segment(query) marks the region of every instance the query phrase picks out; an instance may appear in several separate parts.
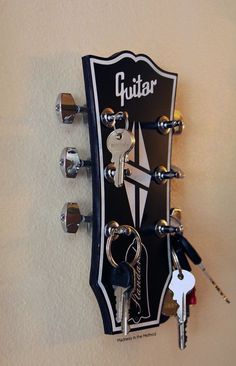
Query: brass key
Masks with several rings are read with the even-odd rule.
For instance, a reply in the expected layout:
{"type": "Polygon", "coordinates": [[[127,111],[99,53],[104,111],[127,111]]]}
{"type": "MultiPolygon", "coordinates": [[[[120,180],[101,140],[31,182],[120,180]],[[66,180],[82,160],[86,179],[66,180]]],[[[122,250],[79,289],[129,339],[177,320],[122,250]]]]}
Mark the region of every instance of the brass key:
{"type": "Polygon", "coordinates": [[[125,129],[116,129],[110,133],[107,139],[107,149],[111,152],[112,156],[111,162],[113,162],[116,169],[114,179],[114,185],[118,188],[123,186],[124,176],[124,165],[128,160],[128,153],[131,151],[135,144],[135,138],[133,134],[129,130],[125,129]]]}
{"type": "Polygon", "coordinates": [[[162,314],[166,316],[175,316],[177,313],[177,309],[178,311],[179,306],[175,300],[173,298],[173,292],[168,288],[167,290],[164,298],[162,310],[162,314]]]}

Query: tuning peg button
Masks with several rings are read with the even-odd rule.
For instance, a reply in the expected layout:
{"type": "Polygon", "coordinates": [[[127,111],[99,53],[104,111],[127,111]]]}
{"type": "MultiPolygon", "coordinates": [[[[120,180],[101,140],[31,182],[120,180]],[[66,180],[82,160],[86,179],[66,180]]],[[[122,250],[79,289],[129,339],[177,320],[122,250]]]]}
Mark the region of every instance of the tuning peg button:
{"type": "Polygon", "coordinates": [[[87,112],[87,108],[86,107],[82,107],[76,104],[73,97],[70,93],[60,93],[57,98],[56,105],[56,112],[60,121],[61,122],[65,124],[72,124],[77,114],[87,112]]]}
{"type": "Polygon", "coordinates": [[[178,208],[171,208],[170,211],[170,219],[171,225],[176,226],[180,225],[181,224],[182,214],[182,210],[178,208]]]}
{"type": "Polygon", "coordinates": [[[121,122],[124,121],[125,123],[125,128],[128,129],[129,125],[128,116],[128,112],[124,111],[120,111],[116,113],[115,113],[113,109],[109,108],[105,108],[102,112],[100,118],[101,116],[101,121],[106,127],[110,128],[114,128],[117,122],[121,122]]]}
{"type": "Polygon", "coordinates": [[[183,115],[179,110],[175,110],[174,113],[174,120],[178,123],[176,127],[174,127],[173,132],[175,134],[181,134],[183,131],[185,127],[185,125],[183,121],[183,115]]]}
{"type": "Polygon", "coordinates": [[[64,231],[68,233],[76,233],[81,223],[91,223],[91,216],[85,216],[81,214],[80,209],[78,203],[67,202],[63,207],[61,214],[61,218],[60,216],[62,226],[64,231]]]}
{"type": "Polygon", "coordinates": [[[184,128],[183,116],[182,115],[179,111],[175,111],[174,114],[174,120],[169,120],[167,116],[161,116],[157,121],[157,128],[160,133],[164,135],[168,134],[172,128],[173,135],[174,134],[181,134],[184,128]]]}
{"type": "Polygon", "coordinates": [[[65,147],[62,152],[59,163],[62,173],[65,177],[70,178],[76,178],[77,175],[80,168],[85,167],[91,166],[91,161],[89,160],[81,160],[78,151],[75,147],[65,147]]]}
{"type": "Polygon", "coordinates": [[[178,234],[182,234],[183,232],[183,226],[181,225],[177,226],[173,226],[169,225],[168,224],[165,219],[162,219],[156,223],[155,227],[155,231],[156,235],[160,238],[162,238],[169,234],[172,235],[178,234]]]}
{"type": "Polygon", "coordinates": [[[163,166],[156,167],[153,173],[153,179],[156,183],[161,184],[165,184],[167,180],[175,178],[180,179],[180,178],[184,178],[184,174],[182,170],[178,168],[173,166],[169,171],[163,166]]]}

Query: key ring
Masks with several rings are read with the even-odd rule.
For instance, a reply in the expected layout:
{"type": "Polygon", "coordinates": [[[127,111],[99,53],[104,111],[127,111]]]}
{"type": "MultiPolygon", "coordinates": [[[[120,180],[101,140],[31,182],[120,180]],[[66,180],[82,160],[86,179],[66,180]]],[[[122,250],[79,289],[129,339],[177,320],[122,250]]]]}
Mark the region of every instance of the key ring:
{"type": "Polygon", "coordinates": [[[174,264],[175,269],[179,271],[178,277],[181,281],[184,277],[181,266],[180,265],[177,255],[173,249],[172,250],[172,257],[174,264]]]}
{"type": "Polygon", "coordinates": [[[115,237],[122,234],[129,236],[133,233],[135,237],[134,240],[136,241],[137,249],[134,257],[131,263],[128,262],[133,268],[141,256],[141,253],[142,245],[140,236],[136,229],[135,230],[132,226],[126,225],[122,225],[114,229],[113,227],[111,230],[111,234],[108,236],[106,244],[106,252],[107,258],[109,262],[114,268],[118,268],[118,264],[114,259],[112,255],[111,248],[112,242],[117,239],[115,237]]]}
{"type": "Polygon", "coordinates": [[[113,127],[115,131],[117,130],[116,126],[116,122],[123,119],[125,120],[125,129],[128,130],[129,128],[129,123],[128,114],[125,110],[124,112],[121,111],[117,112],[114,116],[114,120],[115,122],[113,127]]]}

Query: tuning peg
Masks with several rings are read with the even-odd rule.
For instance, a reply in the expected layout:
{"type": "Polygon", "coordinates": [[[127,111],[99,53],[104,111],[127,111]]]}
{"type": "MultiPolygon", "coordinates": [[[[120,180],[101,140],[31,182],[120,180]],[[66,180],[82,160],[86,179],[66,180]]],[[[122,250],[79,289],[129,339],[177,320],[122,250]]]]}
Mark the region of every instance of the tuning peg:
{"type": "Polygon", "coordinates": [[[170,131],[171,128],[174,134],[181,134],[184,128],[183,116],[180,112],[176,110],[174,113],[174,120],[169,120],[168,117],[164,116],[161,116],[157,121],[157,128],[160,133],[164,135],[168,134],[170,131]]]}
{"type": "MultiPolygon", "coordinates": [[[[109,183],[113,183],[114,185],[114,177],[116,172],[116,168],[114,164],[115,163],[110,163],[105,167],[104,171],[104,175],[106,179],[109,183]]],[[[130,177],[132,174],[132,172],[130,168],[125,168],[124,171],[124,177],[130,177]]]]}
{"type": "Polygon", "coordinates": [[[175,121],[179,121],[179,126],[176,126],[174,129],[173,133],[176,134],[180,134],[182,133],[184,128],[185,128],[185,125],[183,121],[183,115],[179,110],[175,110],[174,113],[174,119],[175,121]]]}
{"type": "Polygon", "coordinates": [[[163,184],[166,183],[167,180],[175,178],[179,179],[184,178],[184,174],[182,170],[176,167],[172,166],[169,172],[164,166],[160,166],[154,169],[153,176],[152,176],[155,182],[159,184],[163,184]]]}
{"type": "Polygon", "coordinates": [[[86,107],[82,107],[76,104],[73,97],[70,93],[60,93],[57,98],[56,105],[56,112],[60,121],[61,122],[67,124],[72,124],[74,120],[76,115],[80,113],[84,113],[88,111],[86,107]]]}
{"type": "Polygon", "coordinates": [[[175,226],[181,224],[182,212],[182,210],[178,208],[171,208],[170,211],[170,219],[171,225],[175,226]]]}
{"type": "Polygon", "coordinates": [[[116,113],[115,113],[113,109],[109,108],[105,108],[102,112],[100,118],[101,118],[101,122],[107,127],[110,128],[114,128],[117,122],[121,122],[124,121],[125,123],[125,128],[128,129],[129,125],[128,116],[128,112],[124,111],[120,111],[116,113]]]}
{"type": "Polygon", "coordinates": [[[64,231],[68,233],[76,233],[81,223],[91,223],[92,219],[91,216],[87,216],[81,215],[81,214],[78,203],[67,202],[63,207],[61,214],[61,218],[60,216],[62,226],[64,231]]]}
{"type": "Polygon", "coordinates": [[[91,161],[89,160],[81,160],[77,149],[73,147],[65,147],[62,152],[59,163],[62,173],[65,177],[70,178],[76,178],[78,172],[80,168],[85,167],[91,166],[91,161]]]}
{"type": "Polygon", "coordinates": [[[183,225],[179,224],[181,225],[176,226],[168,225],[168,223],[163,219],[162,219],[156,223],[155,228],[155,232],[158,237],[161,238],[165,237],[168,234],[173,235],[178,234],[182,234],[183,232],[183,225]]]}

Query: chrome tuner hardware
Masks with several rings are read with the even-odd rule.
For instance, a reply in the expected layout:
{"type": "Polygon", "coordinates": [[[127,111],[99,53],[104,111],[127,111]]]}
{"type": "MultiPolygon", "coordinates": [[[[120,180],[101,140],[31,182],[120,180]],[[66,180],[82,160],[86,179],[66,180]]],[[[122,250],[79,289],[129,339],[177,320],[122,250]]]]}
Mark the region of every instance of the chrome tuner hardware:
{"type": "Polygon", "coordinates": [[[164,166],[160,166],[156,168],[153,173],[153,180],[158,184],[165,184],[167,180],[175,178],[180,179],[184,178],[184,174],[182,170],[176,167],[172,166],[169,172],[164,166]]]}
{"type": "Polygon", "coordinates": [[[127,130],[129,126],[128,117],[128,113],[125,111],[120,111],[116,113],[115,113],[113,109],[109,108],[106,108],[102,111],[101,116],[101,121],[106,127],[110,128],[114,128],[117,122],[125,122],[125,127],[127,130]]]}
{"type": "Polygon", "coordinates": [[[181,134],[184,128],[184,123],[182,120],[183,116],[182,115],[179,111],[175,111],[174,114],[174,120],[170,121],[167,116],[162,116],[158,119],[157,124],[157,128],[160,133],[164,135],[168,134],[172,128],[173,134],[181,134]]]}
{"type": "Polygon", "coordinates": [[[67,202],[63,207],[60,218],[61,219],[61,223],[64,231],[68,233],[76,233],[81,223],[91,223],[93,217],[89,216],[85,216],[81,215],[81,214],[78,203],[67,202]]]}
{"type": "Polygon", "coordinates": [[[128,236],[131,235],[132,231],[134,230],[136,230],[128,225],[119,225],[119,223],[113,220],[109,222],[108,222],[105,227],[104,229],[104,233],[107,238],[110,238],[108,237],[112,236],[112,241],[113,241],[117,240],[120,234],[124,234],[128,236]]]}
{"type": "MultiPolygon", "coordinates": [[[[109,163],[104,170],[104,175],[106,179],[109,183],[113,183],[114,185],[114,178],[116,170],[116,168],[114,164],[113,163],[109,163]]],[[[127,168],[125,168],[124,171],[124,177],[129,177],[133,174],[132,173],[131,169],[127,168]]]]}
{"type": "Polygon", "coordinates": [[[181,224],[182,214],[182,210],[178,208],[171,208],[170,211],[170,221],[172,226],[177,226],[181,224]]]}
{"type": "Polygon", "coordinates": [[[70,93],[60,93],[57,98],[56,105],[56,112],[60,121],[61,122],[65,124],[72,124],[77,114],[87,112],[87,108],[86,107],[82,107],[76,104],[73,97],[70,93]]]}
{"type": "MultiPolygon", "coordinates": [[[[107,224],[106,225],[104,231],[105,236],[108,237],[112,235],[112,230],[117,229],[119,227],[119,223],[113,220],[111,221],[107,224]]],[[[117,234],[118,235],[114,235],[113,240],[114,240],[118,239],[119,235],[117,234]]]]}
{"type": "Polygon", "coordinates": [[[182,234],[183,232],[183,227],[181,224],[177,226],[168,225],[168,224],[165,219],[161,219],[160,222],[159,220],[155,226],[155,231],[156,235],[160,238],[164,238],[167,234],[173,235],[178,234],[182,234]]]}
{"type": "Polygon", "coordinates": [[[75,147],[65,147],[62,152],[59,163],[62,173],[66,178],[76,178],[77,175],[80,168],[84,167],[88,167],[92,165],[90,160],[81,160],[78,151],[75,147]]]}

